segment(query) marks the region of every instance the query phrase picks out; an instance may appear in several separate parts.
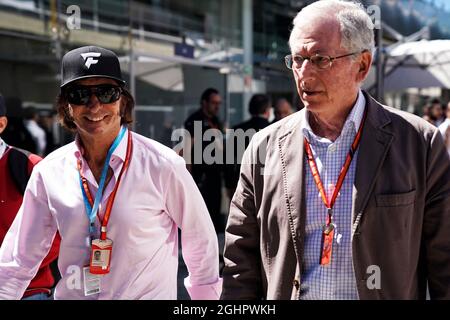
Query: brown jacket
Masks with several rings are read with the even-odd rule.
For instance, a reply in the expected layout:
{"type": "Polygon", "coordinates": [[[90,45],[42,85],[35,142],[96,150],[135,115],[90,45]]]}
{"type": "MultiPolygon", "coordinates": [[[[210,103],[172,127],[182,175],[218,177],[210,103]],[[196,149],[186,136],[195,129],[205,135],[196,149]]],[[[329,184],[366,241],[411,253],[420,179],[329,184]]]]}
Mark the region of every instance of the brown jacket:
{"type": "MultiPolygon", "coordinates": [[[[443,140],[437,129],[414,115],[381,105],[364,92],[367,101],[368,113],[361,139],[353,192],[353,210],[352,250],[357,289],[361,299],[425,299],[427,280],[431,299],[450,299],[450,159],[444,146],[443,140]],[[366,282],[373,272],[367,269],[372,265],[380,267],[381,289],[369,289],[366,282]]],[[[302,133],[300,127],[305,111],[303,110],[268,127],[255,135],[244,155],[239,184],[232,200],[227,227],[224,256],[226,265],[223,272],[223,286],[222,299],[299,299],[306,206],[304,201],[303,170],[304,150],[302,133]]]]}

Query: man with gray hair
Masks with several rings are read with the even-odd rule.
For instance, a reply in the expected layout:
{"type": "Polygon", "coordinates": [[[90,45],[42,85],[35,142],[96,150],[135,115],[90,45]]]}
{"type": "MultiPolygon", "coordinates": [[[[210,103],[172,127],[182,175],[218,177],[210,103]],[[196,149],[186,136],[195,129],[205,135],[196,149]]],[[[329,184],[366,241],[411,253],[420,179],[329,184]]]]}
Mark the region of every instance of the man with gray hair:
{"type": "Polygon", "coordinates": [[[256,133],[243,157],[239,182],[230,207],[225,242],[222,299],[425,299],[427,283],[431,299],[450,299],[450,176],[450,162],[441,135],[436,128],[414,115],[381,105],[359,87],[370,71],[374,43],[372,22],[362,5],[354,2],[330,0],[316,2],[302,9],[295,19],[289,42],[292,53],[286,57],[286,65],[293,73],[298,93],[304,105],[304,109],[256,133]]]}

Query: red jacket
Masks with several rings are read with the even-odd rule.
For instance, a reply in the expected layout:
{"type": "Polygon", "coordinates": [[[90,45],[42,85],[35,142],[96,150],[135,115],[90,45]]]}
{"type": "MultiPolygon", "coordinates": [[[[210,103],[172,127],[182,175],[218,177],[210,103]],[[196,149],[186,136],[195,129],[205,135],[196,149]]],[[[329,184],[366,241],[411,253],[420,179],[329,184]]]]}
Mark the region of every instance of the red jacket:
{"type": "MultiPolygon", "coordinates": [[[[0,159],[0,239],[0,243],[2,242],[14,219],[21,205],[23,197],[11,177],[8,167],[9,148],[0,159]]],[[[49,293],[54,284],[55,280],[50,267],[50,263],[57,259],[59,251],[60,237],[58,233],[57,233],[51,248],[47,256],[43,261],[36,275],[30,283],[23,297],[26,297],[38,293],[44,292],[49,293]]],[[[28,171],[30,175],[33,168],[41,159],[39,156],[33,154],[29,156],[28,167],[28,171]]]]}

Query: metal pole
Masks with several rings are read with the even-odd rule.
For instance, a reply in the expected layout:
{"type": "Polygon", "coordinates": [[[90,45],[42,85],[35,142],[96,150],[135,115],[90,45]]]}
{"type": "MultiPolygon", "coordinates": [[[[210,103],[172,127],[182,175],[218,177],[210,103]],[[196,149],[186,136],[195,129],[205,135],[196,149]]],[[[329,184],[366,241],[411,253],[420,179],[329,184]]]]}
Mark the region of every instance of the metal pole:
{"type": "Polygon", "coordinates": [[[40,20],[46,24],[44,10],[44,4],[43,0],[39,0],[38,2],[39,10],[39,14],[40,20]]]}
{"type": "Polygon", "coordinates": [[[244,77],[243,102],[242,115],[244,120],[249,117],[248,109],[247,107],[252,95],[252,88],[253,66],[253,4],[253,0],[243,0],[242,4],[243,20],[243,43],[244,57],[243,61],[244,65],[244,77]]]}
{"type": "Polygon", "coordinates": [[[60,0],[53,0],[50,2],[51,14],[51,32],[53,33],[52,37],[54,41],[54,49],[55,55],[58,61],[59,62],[60,62],[62,55],[62,49],[60,35],[60,18],[61,4],[60,0]]]}
{"type": "Polygon", "coordinates": [[[130,82],[130,92],[135,99],[136,101],[136,97],[135,78],[135,56],[132,47],[130,47],[130,57],[129,55],[130,62],[129,66],[130,82]]]}
{"type": "Polygon", "coordinates": [[[377,48],[376,65],[376,84],[377,82],[376,89],[376,99],[381,102],[384,102],[384,57],[382,38],[382,26],[379,27],[381,28],[375,30],[377,48]]]}
{"type": "Polygon", "coordinates": [[[57,3],[57,56],[58,60],[61,60],[62,58],[62,53],[61,34],[61,10],[62,12],[61,5],[61,0],[58,0],[57,3]]]}
{"type": "Polygon", "coordinates": [[[226,128],[230,128],[230,96],[228,87],[229,75],[228,73],[225,73],[224,76],[225,102],[226,112],[225,116],[225,120],[226,128]]]}
{"type": "Polygon", "coordinates": [[[98,0],[94,0],[93,3],[93,16],[94,30],[98,32],[99,27],[99,23],[98,6],[98,0]]]}
{"type": "MultiPolygon", "coordinates": [[[[129,25],[128,39],[129,41],[129,66],[130,88],[130,92],[132,96],[135,100],[136,106],[137,104],[136,90],[135,81],[135,68],[134,64],[135,58],[133,47],[133,37],[132,30],[133,26],[132,23],[133,19],[132,18],[132,9],[131,11],[133,1],[129,1],[129,20],[130,18],[129,25]]],[[[133,123],[132,124],[132,130],[135,131],[136,129],[136,107],[135,107],[132,112],[133,123]]]]}

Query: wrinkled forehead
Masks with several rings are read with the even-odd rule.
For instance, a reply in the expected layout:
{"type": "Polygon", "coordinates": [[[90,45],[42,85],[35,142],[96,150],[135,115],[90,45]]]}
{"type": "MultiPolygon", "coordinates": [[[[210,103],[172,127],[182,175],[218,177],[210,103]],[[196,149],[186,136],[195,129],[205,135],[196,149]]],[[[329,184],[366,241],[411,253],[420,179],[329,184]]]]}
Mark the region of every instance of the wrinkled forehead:
{"type": "Polygon", "coordinates": [[[340,25],[336,18],[329,15],[324,16],[316,15],[311,16],[307,16],[303,19],[297,22],[292,31],[289,42],[292,54],[330,54],[337,52],[341,49],[341,38],[340,25]]]}

